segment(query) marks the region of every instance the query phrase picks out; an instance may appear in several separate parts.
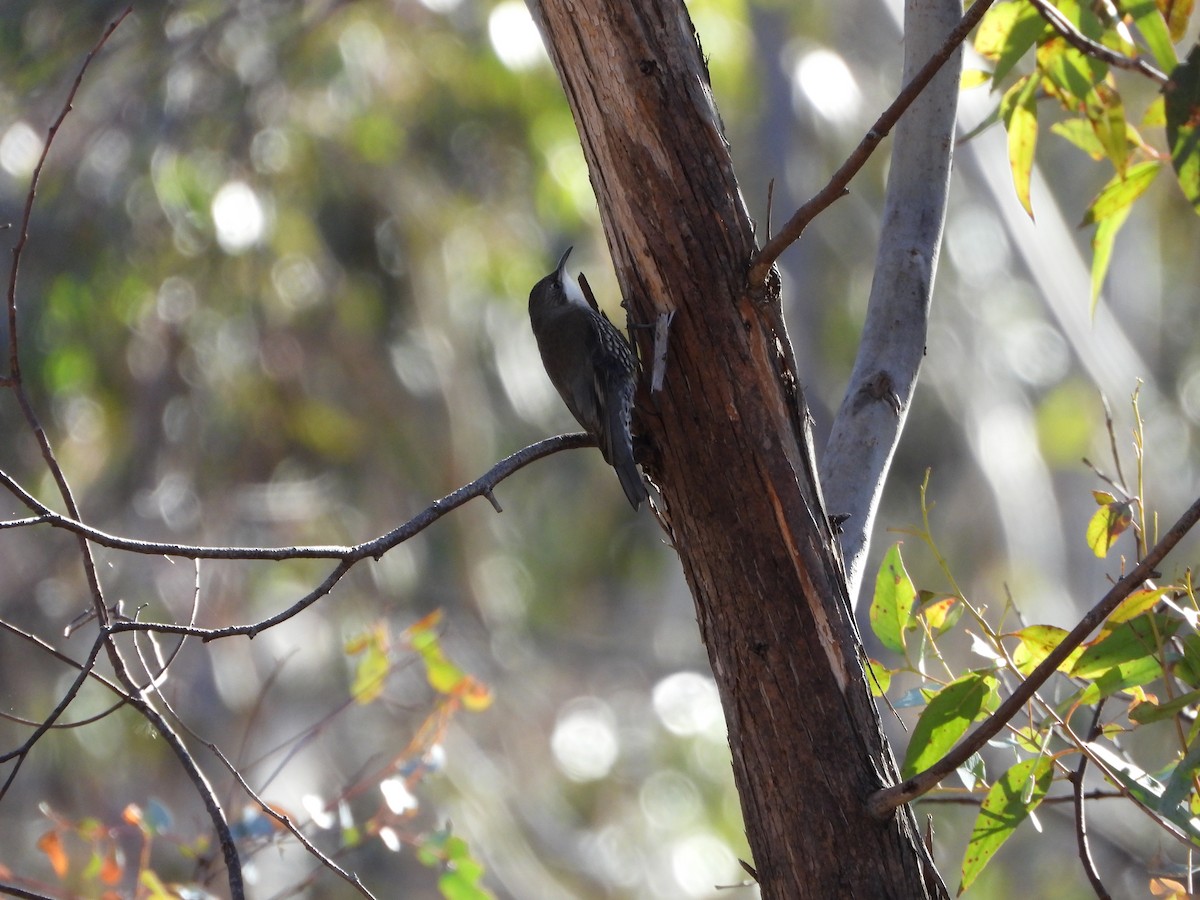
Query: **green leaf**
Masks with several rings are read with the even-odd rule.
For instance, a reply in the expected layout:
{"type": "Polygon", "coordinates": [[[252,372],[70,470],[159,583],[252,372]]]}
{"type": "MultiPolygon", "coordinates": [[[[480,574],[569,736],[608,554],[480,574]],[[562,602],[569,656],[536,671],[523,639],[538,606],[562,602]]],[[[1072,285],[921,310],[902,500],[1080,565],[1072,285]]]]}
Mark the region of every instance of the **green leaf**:
{"type": "Polygon", "coordinates": [[[905,631],[913,626],[912,611],[917,593],[905,569],[900,552],[900,544],[896,543],[887,551],[877,576],[874,595],[869,614],[872,630],[885,646],[898,653],[905,653],[905,631]]]}
{"type": "Polygon", "coordinates": [[[1160,669],[1157,656],[1164,641],[1175,634],[1182,624],[1178,619],[1162,614],[1147,613],[1113,628],[1108,634],[1086,648],[1069,673],[1074,677],[1097,680],[1110,671],[1128,663],[1150,663],[1156,669],[1160,669]]]}
{"type": "Polygon", "coordinates": [[[1200,127],[1200,44],[1196,44],[1190,52],[1186,61],[1172,71],[1170,83],[1165,91],[1165,108],[1167,120],[1167,136],[1174,168],[1183,193],[1196,212],[1200,214],[1200,127]]]}
{"type": "Polygon", "coordinates": [[[1128,714],[1130,721],[1143,725],[1169,718],[1186,708],[1200,703],[1200,690],[1195,690],[1175,698],[1165,703],[1159,704],[1151,702],[1143,702],[1131,708],[1128,714]]]}
{"type": "MultiPolygon", "coordinates": [[[[1116,236],[1131,211],[1130,206],[1100,221],[1092,239],[1093,255],[1092,259],[1091,282],[1090,313],[1094,315],[1096,303],[1099,297],[1110,262],[1116,236]]],[[[1103,557],[1108,550],[1103,553],[1097,552],[1097,556],[1103,557]]]]}
{"type": "Polygon", "coordinates": [[[1148,188],[1161,169],[1161,162],[1152,160],[1139,163],[1128,168],[1123,177],[1119,175],[1114,176],[1096,196],[1088,207],[1081,223],[1081,227],[1097,223],[1129,208],[1148,188]]]}
{"type": "Polygon", "coordinates": [[[1118,174],[1124,175],[1129,155],[1129,142],[1123,102],[1114,87],[1102,83],[1096,85],[1088,96],[1086,108],[1087,114],[1100,142],[1118,174]]]}
{"type": "Polygon", "coordinates": [[[1160,68],[1169,72],[1177,66],[1178,60],[1166,22],[1155,0],[1134,0],[1124,4],[1124,11],[1130,16],[1160,68]]]}
{"type": "Polygon", "coordinates": [[[1048,25],[1032,4],[1011,4],[1017,8],[1006,32],[1001,36],[993,75],[994,83],[999,83],[1034,44],[1048,29],[1048,25]]]}
{"type": "Polygon", "coordinates": [[[1030,183],[1037,139],[1036,80],[1027,76],[1016,83],[1005,95],[1001,105],[1001,113],[1007,129],[1009,161],[1017,196],[1028,215],[1033,219],[1030,195],[1030,183]]]}
{"type": "Polygon", "coordinates": [[[1100,161],[1104,156],[1104,149],[1097,138],[1094,130],[1089,121],[1079,118],[1062,121],[1052,124],[1050,130],[1073,144],[1093,158],[1100,161]]]}
{"type": "Polygon", "coordinates": [[[1098,509],[1089,522],[1086,531],[1087,544],[1098,558],[1104,558],[1117,538],[1132,524],[1131,503],[1127,501],[1116,501],[1105,505],[1098,509]]]}
{"type": "Polygon", "coordinates": [[[1075,110],[1106,75],[1106,66],[1058,39],[1047,43],[1040,47],[1037,54],[1039,67],[1046,77],[1047,89],[1061,101],[1065,109],[1075,110]]]}
{"type": "Polygon", "coordinates": [[[997,680],[992,674],[973,672],[958,679],[940,690],[931,700],[915,726],[902,767],[903,776],[907,778],[927,768],[946,754],[957,743],[973,721],[998,705],[997,680]]]}
{"type": "Polygon", "coordinates": [[[983,802],[964,856],[959,894],[966,890],[975,880],[998,850],[1017,828],[1040,803],[1051,786],[1054,762],[1048,757],[1040,756],[1017,763],[995,782],[983,802]]]}
{"type": "Polygon", "coordinates": [[[1174,674],[1192,688],[1200,689],[1200,634],[1190,633],[1176,641],[1176,645],[1182,649],[1182,657],[1175,656],[1173,665],[1174,674]]]}

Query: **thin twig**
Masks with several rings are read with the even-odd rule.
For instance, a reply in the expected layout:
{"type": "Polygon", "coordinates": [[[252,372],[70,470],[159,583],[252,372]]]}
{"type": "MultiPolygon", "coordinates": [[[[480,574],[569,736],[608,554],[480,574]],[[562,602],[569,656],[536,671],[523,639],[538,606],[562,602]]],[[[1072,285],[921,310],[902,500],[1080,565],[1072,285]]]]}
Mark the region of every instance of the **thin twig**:
{"type": "Polygon", "coordinates": [[[288,817],[278,812],[258,796],[245,780],[240,772],[213,742],[204,742],[206,747],[219,759],[246,794],[259,806],[260,810],[289,831],[314,858],[369,900],[375,900],[374,896],[363,884],[357,875],[346,871],[328,856],[320,851],[288,817]]]}
{"type": "Polygon", "coordinates": [[[1197,499],[1139,564],[1115,584],[994,712],[940,760],[928,769],[900,783],[876,792],[868,798],[868,805],[873,815],[882,819],[898,806],[914,799],[929,791],[1004,728],[1006,724],[1051,676],[1067,658],[1112,612],[1119,604],[1147,580],[1156,576],[1156,567],[1200,519],[1200,499],[1197,499]]]}
{"type": "Polygon", "coordinates": [[[847,185],[864,165],[877,147],[896,125],[901,117],[932,80],[991,6],[995,0],[977,0],[950,33],[943,45],[900,92],[867,133],[824,188],[798,209],[776,236],[770,237],[766,245],[751,262],[747,279],[752,292],[760,290],[765,283],[768,271],[785,249],[798,239],[808,223],[848,191],[847,185]]]}
{"type": "Polygon", "coordinates": [[[21,380],[17,320],[16,288],[21,257],[28,240],[29,226],[40,176],[54,139],[67,116],[73,108],[73,102],[88,68],[116,29],[134,8],[130,4],[116,19],[111,22],[101,37],[86,56],[70,89],[59,115],[49,128],[46,141],[32,175],[19,228],[17,240],[12,251],[12,258],[7,295],[7,310],[9,333],[9,376],[0,383],[19,384],[21,380]]]}
{"type": "MultiPolygon", "coordinates": [[[[1081,754],[1079,765],[1071,775],[1078,854],[1086,875],[1099,900],[1111,900],[1111,896],[1103,884],[1090,851],[1087,832],[1083,785],[1085,772],[1089,759],[1088,754],[1081,754]]],[[[1097,704],[1087,739],[1092,742],[1101,731],[1100,723],[1104,702],[1103,697],[1097,704]]]]}

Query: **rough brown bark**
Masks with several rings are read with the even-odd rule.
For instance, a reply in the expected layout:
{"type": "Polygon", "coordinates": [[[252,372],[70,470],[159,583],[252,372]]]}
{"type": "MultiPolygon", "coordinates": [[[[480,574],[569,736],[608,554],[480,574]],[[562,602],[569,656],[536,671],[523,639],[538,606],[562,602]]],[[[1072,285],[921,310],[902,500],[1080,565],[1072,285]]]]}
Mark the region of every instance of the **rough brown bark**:
{"type": "MultiPolygon", "coordinates": [[[[674,310],[664,391],[640,398],[640,426],[649,446],[646,467],[663,492],[664,515],[696,603],[698,619],[726,713],[735,775],[758,880],[766,898],[946,897],[907,807],[883,823],[871,818],[864,803],[871,792],[898,779],[866,684],[840,563],[819,493],[801,397],[781,351],[788,338],[779,331],[777,278],[764,298],[747,295],[744,274],[756,246],[752,225],[742,202],[694,30],[681,0],[591,0],[530,0],[575,116],[620,284],[636,320],[647,322],[674,310]]],[[[639,335],[643,360],[651,358],[649,332],[639,335]]]]}

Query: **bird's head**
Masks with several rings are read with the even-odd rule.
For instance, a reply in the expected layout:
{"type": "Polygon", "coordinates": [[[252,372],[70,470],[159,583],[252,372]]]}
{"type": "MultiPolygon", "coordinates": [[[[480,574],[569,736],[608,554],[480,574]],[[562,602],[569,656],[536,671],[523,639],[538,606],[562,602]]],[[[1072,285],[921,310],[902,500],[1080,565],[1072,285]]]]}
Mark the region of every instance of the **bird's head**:
{"type": "Polygon", "coordinates": [[[589,306],[577,281],[566,269],[567,260],[573,248],[569,247],[561,257],[554,271],[542,278],[533,288],[530,295],[530,310],[555,308],[571,304],[577,304],[585,308],[589,306]]]}

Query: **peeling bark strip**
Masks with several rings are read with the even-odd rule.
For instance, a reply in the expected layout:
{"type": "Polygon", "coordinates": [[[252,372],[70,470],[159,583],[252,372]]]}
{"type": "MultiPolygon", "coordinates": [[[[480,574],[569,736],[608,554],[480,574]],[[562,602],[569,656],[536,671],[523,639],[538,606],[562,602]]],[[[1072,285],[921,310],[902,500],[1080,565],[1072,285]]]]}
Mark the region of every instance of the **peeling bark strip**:
{"type": "MultiPolygon", "coordinates": [[[[726,714],[734,771],[757,875],[765,898],[947,897],[907,807],[882,823],[868,816],[865,797],[898,778],[863,673],[842,568],[819,493],[803,400],[783,372],[781,323],[768,314],[780,298],[746,296],[746,266],[757,250],[712,97],[698,41],[681,0],[591,0],[530,0],[576,120],[617,276],[637,322],[654,322],[673,309],[670,355],[654,416],[642,416],[647,470],[662,490],[665,517],[685,572],[726,714]]],[[[638,334],[643,358],[652,358],[651,335],[638,334]]]]}

